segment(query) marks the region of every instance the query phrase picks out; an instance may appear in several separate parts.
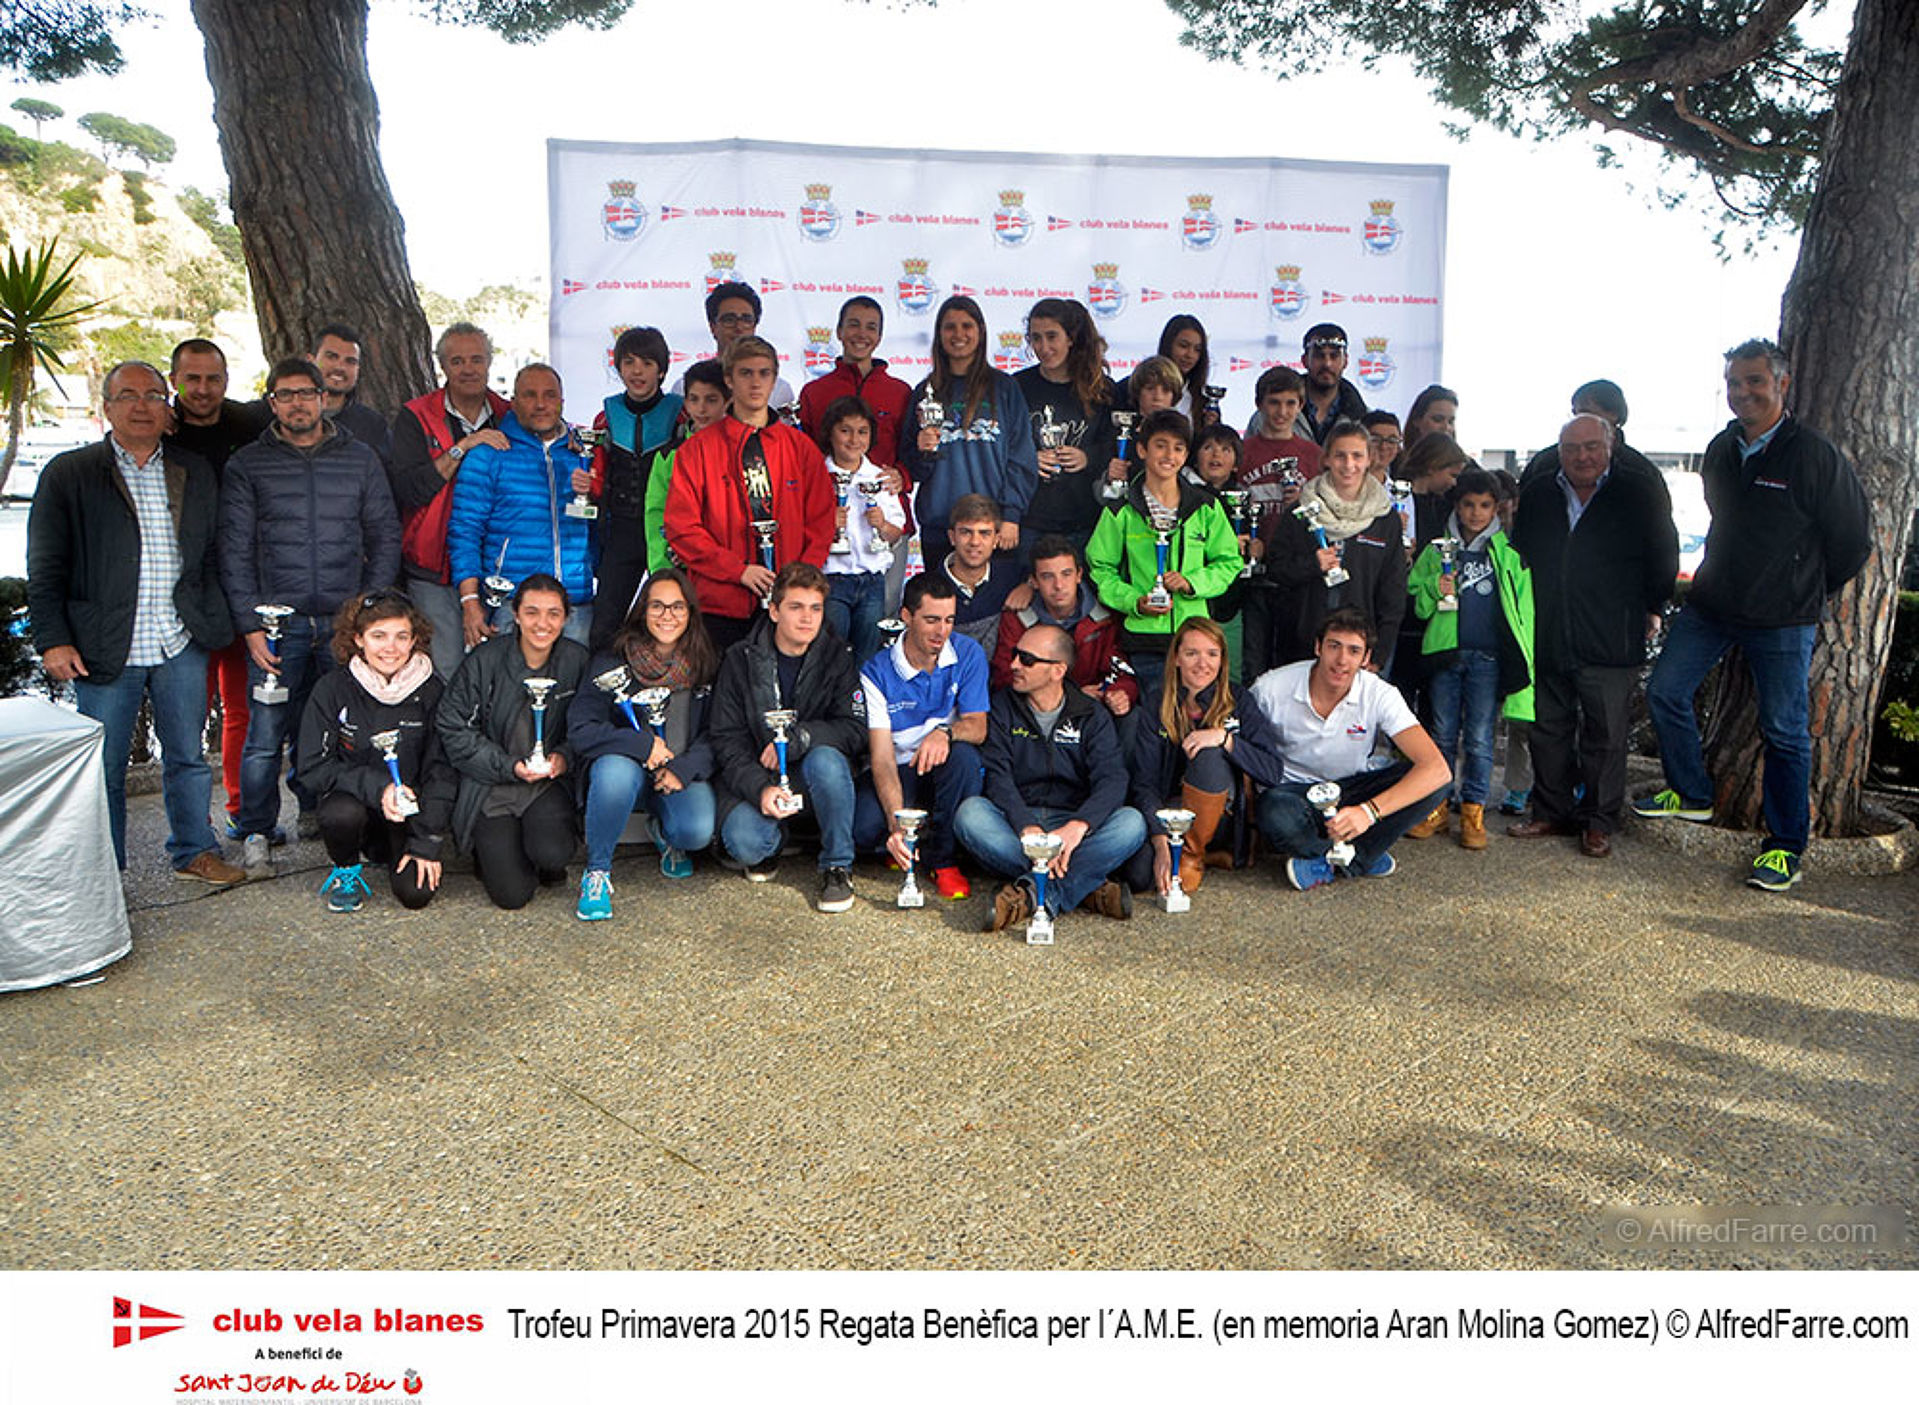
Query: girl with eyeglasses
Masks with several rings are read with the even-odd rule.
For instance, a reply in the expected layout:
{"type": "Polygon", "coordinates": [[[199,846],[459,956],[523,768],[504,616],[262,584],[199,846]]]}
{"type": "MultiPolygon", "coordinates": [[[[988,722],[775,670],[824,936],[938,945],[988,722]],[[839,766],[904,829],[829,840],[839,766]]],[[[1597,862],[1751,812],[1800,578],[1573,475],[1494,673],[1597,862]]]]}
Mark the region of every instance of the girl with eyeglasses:
{"type": "Polygon", "coordinates": [[[574,697],[567,720],[568,738],[586,780],[585,819],[587,858],[576,915],[587,922],[612,917],[610,869],[621,833],[635,809],[645,809],[663,876],[680,881],[694,873],[690,853],[708,847],[715,825],[715,796],[709,781],[715,763],[707,726],[712,681],[718,669],[718,653],[702,621],[691,582],[683,571],[672,569],[652,574],[608,652],[597,655],[587,667],[587,682],[574,697]],[[631,718],[615,697],[616,690],[633,700],[631,718]],[[618,685],[614,690],[598,685],[602,677],[618,685]],[[665,689],[663,702],[647,693],[665,689]]]}

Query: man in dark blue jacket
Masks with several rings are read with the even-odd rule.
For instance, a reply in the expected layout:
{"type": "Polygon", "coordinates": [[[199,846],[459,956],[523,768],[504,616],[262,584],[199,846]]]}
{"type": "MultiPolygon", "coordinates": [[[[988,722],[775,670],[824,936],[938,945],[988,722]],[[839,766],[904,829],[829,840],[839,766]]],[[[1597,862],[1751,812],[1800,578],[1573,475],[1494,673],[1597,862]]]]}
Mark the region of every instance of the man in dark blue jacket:
{"type": "Polygon", "coordinates": [[[1648,698],[1669,786],[1633,806],[1641,817],[1711,821],[1714,791],[1703,757],[1692,701],[1703,678],[1730,646],[1738,645],[1752,674],[1764,747],[1763,810],[1769,835],[1747,878],[1750,886],[1781,892],[1796,883],[1810,831],[1809,796],[1811,753],[1808,675],[1814,637],[1827,600],[1862,570],[1871,550],[1870,510],[1856,474],[1834,444],[1784,411],[1790,380],[1781,348],[1756,338],[1727,352],[1725,376],[1734,421],[1708,445],[1701,471],[1711,520],[1702,563],[1649,684],[1648,698]]]}
{"type": "Polygon", "coordinates": [[[954,824],[961,844],[989,869],[1010,880],[998,891],[987,931],[999,931],[1030,918],[1036,906],[1021,838],[1042,832],[1057,835],[1064,844],[1048,871],[1047,906],[1053,913],[1070,910],[1089,900],[1093,909],[1116,919],[1131,916],[1131,893],[1126,884],[1109,879],[1146,840],[1142,816],[1124,803],[1130,779],[1108,709],[1065,681],[1075,660],[1071,636],[1053,625],[1037,625],[1025,633],[1013,654],[1009,688],[993,698],[982,752],[985,765],[984,793],[962,802],[954,824]]]}
{"type": "MultiPolygon", "coordinates": [[[[286,703],[265,703],[255,694],[242,761],[239,829],[245,836],[245,861],[250,868],[263,866],[280,811],[279,768],[283,745],[296,726],[315,681],[333,665],[331,642],[334,615],[348,597],[390,585],[399,570],[401,532],[385,470],[372,448],[327,421],[321,409],[324,384],[317,366],[293,357],[276,364],[268,375],[267,396],[275,421],[261,437],[229,459],[220,502],[220,573],[235,627],[247,642],[254,685],[275,674],[289,691],[286,703]],[[270,651],[258,605],[282,605],[294,612],[285,619],[276,652],[270,651]]],[[[292,776],[303,839],[319,835],[314,795],[292,776]]]]}

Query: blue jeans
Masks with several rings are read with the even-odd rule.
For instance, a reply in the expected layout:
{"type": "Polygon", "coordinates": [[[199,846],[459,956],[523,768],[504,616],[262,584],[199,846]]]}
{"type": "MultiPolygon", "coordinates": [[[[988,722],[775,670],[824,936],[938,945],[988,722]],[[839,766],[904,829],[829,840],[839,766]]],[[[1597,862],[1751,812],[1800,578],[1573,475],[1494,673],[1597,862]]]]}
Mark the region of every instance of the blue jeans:
{"type": "Polygon", "coordinates": [[[1426,683],[1433,717],[1433,736],[1439,750],[1458,776],[1457,795],[1462,803],[1484,805],[1490,792],[1495,733],[1499,698],[1499,670],[1497,657],[1488,652],[1461,649],[1453,666],[1430,676],[1426,683]]]}
{"type": "MultiPolygon", "coordinates": [[[[898,768],[904,806],[928,809],[928,823],[920,829],[916,845],[916,867],[930,870],[953,866],[956,855],[955,814],[964,801],[980,794],[982,783],[982,762],[976,746],[965,742],[952,742],[947,761],[924,776],[916,772],[908,762],[898,768]]],[[[876,790],[869,779],[858,788],[854,828],[856,847],[864,851],[882,848],[889,832],[889,817],[882,813],[876,790]]]]}
{"type": "MultiPolygon", "coordinates": [[[[331,621],[323,617],[294,615],[285,620],[277,647],[281,681],[290,693],[287,703],[268,705],[251,696],[248,729],[241,762],[241,805],[236,824],[243,835],[270,834],[278,824],[281,807],[279,773],[283,748],[297,741],[299,723],[315,683],[334,666],[331,648],[331,621]]],[[[291,773],[288,780],[302,813],[313,810],[317,798],[291,773]]],[[[267,675],[249,658],[249,687],[258,686],[267,675]]]]}
{"type": "MultiPolygon", "coordinates": [[[[1071,855],[1067,872],[1063,878],[1049,878],[1046,885],[1046,906],[1055,914],[1074,910],[1128,860],[1146,839],[1145,822],[1136,810],[1122,805],[1099,827],[1089,832],[1071,855]]],[[[1010,880],[1029,876],[1033,870],[1020,845],[1020,838],[998,806],[983,796],[974,796],[959,806],[955,825],[960,843],[992,872],[1010,880]]],[[[1074,817],[1071,810],[1044,808],[1034,810],[1035,820],[1050,833],[1074,817]]]]}
{"type": "Polygon", "coordinates": [[[885,611],[886,575],[881,572],[855,574],[828,573],[830,589],[825,606],[825,623],[852,645],[857,660],[863,663],[879,651],[880,643],[878,624],[885,611]]]}
{"type": "Polygon", "coordinates": [[[1742,628],[1723,625],[1688,606],[1672,622],[1669,634],[1648,686],[1648,700],[1668,784],[1686,799],[1707,800],[1716,794],[1705,764],[1694,709],[1694,696],[1711,667],[1734,645],[1740,646],[1754,681],[1759,724],[1764,744],[1763,811],[1769,834],[1767,845],[1803,854],[1810,834],[1809,795],[1811,750],[1808,682],[1815,627],[1809,624],[1766,628],[1742,628]]]}
{"type": "MultiPolygon", "coordinates": [[[[594,615],[594,605],[591,600],[583,604],[573,603],[562,631],[563,637],[573,640],[588,647],[594,615]]],[[[503,604],[491,612],[488,622],[495,630],[497,635],[506,635],[514,632],[514,622],[510,604],[503,604]]]]}
{"type": "MultiPolygon", "coordinates": [[[[853,830],[855,791],[852,769],[846,757],[832,746],[817,746],[808,751],[799,764],[798,789],[813,811],[822,838],[818,869],[851,868],[854,857],[853,830]]],[[[784,843],[785,825],[760,813],[757,795],[734,805],[721,824],[722,843],[733,859],[750,867],[763,862],[779,852],[784,843]]]]}
{"type": "Polygon", "coordinates": [[[205,758],[204,734],[207,712],[206,651],[191,643],[179,654],[161,665],[125,668],[112,683],[97,686],[80,677],[73,680],[78,711],[104,725],[104,768],[112,837],[120,869],[126,867],[126,819],[125,786],[133,730],[143,694],[149,694],[163,758],[163,797],[169,825],[168,854],[174,868],[182,868],[203,853],[218,850],[209,819],[211,772],[205,758]]]}
{"type": "MultiPolygon", "coordinates": [[[[1330,846],[1321,812],[1304,798],[1310,782],[1286,782],[1263,791],[1257,806],[1257,824],[1270,849],[1280,856],[1323,858],[1330,846]]],[[[1442,790],[1384,816],[1355,841],[1355,867],[1364,869],[1379,859],[1409,829],[1428,814],[1443,794],[1442,790]]],[[[1379,770],[1363,772],[1341,779],[1340,807],[1358,804],[1385,791],[1411,771],[1411,764],[1402,760],[1379,770]]]]}
{"type": "Polygon", "coordinates": [[[613,752],[591,762],[585,808],[585,831],[588,870],[609,871],[616,846],[629,816],[642,805],[650,816],[658,820],[667,845],[689,854],[705,848],[712,841],[715,819],[715,798],[710,784],[696,781],[668,795],[652,786],[653,775],[636,760],[613,752]]]}

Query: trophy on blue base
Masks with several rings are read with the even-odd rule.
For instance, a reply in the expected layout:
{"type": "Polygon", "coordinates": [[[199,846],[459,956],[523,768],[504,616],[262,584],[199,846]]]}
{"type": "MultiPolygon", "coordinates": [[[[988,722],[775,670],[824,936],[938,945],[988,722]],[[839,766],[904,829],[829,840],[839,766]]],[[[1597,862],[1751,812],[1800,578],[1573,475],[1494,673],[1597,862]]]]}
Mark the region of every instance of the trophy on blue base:
{"type": "Polygon", "coordinates": [[[1156,562],[1156,576],[1154,584],[1145,597],[1145,603],[1159,610],[1171,609],[1172,597],[1165,583],[1171,532],[1177,524],[1174,514],[1149,497],[1148,502],[1155,532],[1156,562]]]}
{"type": "Polygon", "coordinates": [[[788,750],[788,729],[797,723],[797,713],[791,709],[774,709],[763,712],[763,720],[772,732],[777,762],[779,796],[775,799],[775,807],[784,815],[796,814],[803,806],[803,798],[791,790],[787,762],[788,750]]]}
{"type": "Polygon", "coordinates": [[[760,564],[769,572],[775,572],[775,539],[779,525],[776,519],[762,518],[752,520],[751,526],[757,538],[761,560],[760,564]]]}
{"type": "MultiPolygon", "coordinates": [[[[1323,504],[1316,499],[1300,503],[1292,512],[1306,524],[1320,549],[1328,549],[1331,545],[1319,520],[1324,512],[1323,504]]],[[[1323,574],[1324,584],[1329,588],[1336,587],[1350,580],[1350,574],[1338,563],[1323,574]]]]}
{"type": "Polygon", "coordinates": [[[633,708],[632,675],[626,665],[622,664],[604,671],[592,679],[594,686],[609,694],[634,729],[639,730],[640,725],[633,708]]]}
{"type": "Polygon", "coordinates": [[[406,786],[402,780],[398,756],[400,732],[396,729],[373,733],[370,740],[382,754],[396,794],[395,807],[398,814],[403,817],[409,817],[418,813],[420,808],[412,790],[406,786]]]}
{"type": "MultiPolygon", "coordinates": [[[[1129,453],[1133,426],[1138,417],[1136,411],[1114,411],[1110,417],[1117,433],[1114,458],[1127,465],[1130,473],[1129,453]]],[[[1101,497],[1111,502],[1125,498],[1127,485],[1124,480],[1116,482],[1109,477],[1101,485],[1101,497]]]]}
{"type": "Polygon", "coordinates": [[[918,883],[915,870],[918,834],[928,818],[928,812],[922,809],[904,808],[893,812],[907,855],[905,878],[896,900],[898,908],[920,908],[925,906],[925,895],[918,883]]]}
{"type": "Polygon", "coordinates": [[[532,775],[544,777],[552,774],[552,761],[544,746],[544,723],[548,700],[558,685],[558,681],[550,678],[532,677],[523,680],[523,685],[530,696],[533,727],[533,746],[525,764],[532,775]]]}
{"type": "Polygon", "coordinates": [[[1164,808],[1155,811],[1155,817],[1166,830],[1169,842],[1172,885],[1163,898],[1163,909],[1170,914],[1185,913],[1191,910],[1191,900],[1181,884],[1181,863],[1185,835],[1197,820],[1195,812],[1182,808],[1164,808]]]}
{"type": "MultiPolygon", "coordinates": [[[[1457,557],[1464,545],[1457,537],[1447,535],[1435,538],[1432,544],[1440,560],[1442,580],[1454,578],[1457,557]]],[[[1441,594],[1436,603],[1436,610],[1440,612],[1456,612],[1460,609],[1456,582],[1453,594],[1441,594]]]]}
{"type": "Polygon", "coordinates": [[[1046,905],[1046,886],[1049,866],[1064,846],[1064,842],[1057,834],[1043,833],[1021,836],[1021,849],[1031,863],[1035,895],[1035,910],[1025,929],[1025,939],[1028,945],[1051,945],[1055,939],[1055,920],[1046,905]]]}
{"type": "MultiPolygon", "coordinates": [[[[254,607],[265,631],[267,652],[277,666],[280,660],[279,643],[283,621],[296,612],[292,607],[277,604],[264,604],[254,607]]],[[[278,674],[263,672],[262,681],[251,690],[255,701],[268,705],[284,704],[290,699],[290,692],[278,674]]]]}
{"type": "MultiPolygon", "coordinates": [[[[1312,785],[1305,794],[1308,803],[1319,809],[1324,819],[1329,823],[1337,814],[1342,787],[1336,782],[1326,781],[1312,785]]],[[[1337,867],[1344,868],[1353,862],[1356,852],[1353,845],[1346,841],[1334,841],[1324,854],[1327,861],[1337,867]]]]}

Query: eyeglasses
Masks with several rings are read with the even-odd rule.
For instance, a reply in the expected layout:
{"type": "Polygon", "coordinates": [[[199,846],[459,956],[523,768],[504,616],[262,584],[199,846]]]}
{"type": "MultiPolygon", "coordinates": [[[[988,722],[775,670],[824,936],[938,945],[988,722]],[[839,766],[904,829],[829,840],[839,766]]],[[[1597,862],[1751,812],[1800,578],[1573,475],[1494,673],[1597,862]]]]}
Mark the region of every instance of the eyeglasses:
{"type": "Polygon", "coordinates": [[[759,319],[758,313],[722,313],[714,321],[719,325],[732,327],[737,326],[750,327],[756,325],[759,319]]]}
{"type": "Polygon", "coordinates": [[[1015,648],[1014,656],[1021,665],[1031,667],[1047,664],[1065,665],[1065,661],[1041,656],[1022,648],[1015,648]]]}
{"type": "Polygon", "coordinates": [[[316,388],[308,387],[271,391],[267,398],[274,403],[297,403],[315,401],[322,395],[322,391],[316,388]]]}
{"type": "Polygon", "coordinates": [[[129,390],[116,393],[108,397],[106,403],[118,407],[128,407],[138,403],[159,407],[168,405],[170,398],[166,392],[155,390],[142,393],[129,390]]]}
{"type": "Polygon", "coordinates": [[[1394,447],[1399,447],[1403,445],[1403,436],[1397,435],[1369,434],[1369,439],[1374,443],[1394,447]]]}
{"type": "Polygon", "coordinates": [[[654,599],[647,602],[646,611],[650,614],[660,614],[684,616],[689,613],[687,603],[683,600],[667,601],[654,599]]]}

